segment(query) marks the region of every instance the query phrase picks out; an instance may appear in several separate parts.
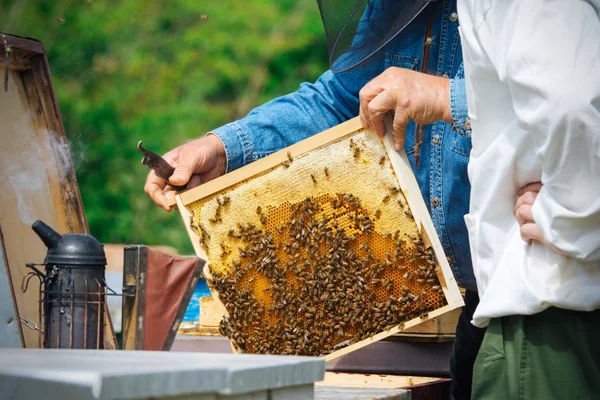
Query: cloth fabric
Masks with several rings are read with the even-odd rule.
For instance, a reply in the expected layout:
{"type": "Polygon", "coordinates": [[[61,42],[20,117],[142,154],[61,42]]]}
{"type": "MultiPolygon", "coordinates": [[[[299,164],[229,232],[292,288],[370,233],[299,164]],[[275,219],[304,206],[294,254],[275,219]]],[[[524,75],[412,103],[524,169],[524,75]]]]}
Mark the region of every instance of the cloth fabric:
{"type": "MultiPolygon", "coordinates": [[[[212,131],[224,143],[227,159],[227,170],[231,171],[357,116],[359,112],[359,92],[365,84],[391,66],[417,70],[421,69],[425,33],[428,22],[432,21],[432,39],[427,69],[429,73],[453,78],[451,82],[451,111],[455,122],[454,126],[441,122],[425,126],[420,153],[420,167],[416,168],[414,154],[414,122],[408,125],[405,149],[453,272],[459,285],[472,290],[476,290],[463,215],[467,213],[470,188],[466,171],[471,145],[470,130],[467,118],[466,96],[462,66],[462,51],[457,28],[456,1],[444,0],[433,3],[412,22],[409,27],[389,43],[363,67],[337,74],[327,71],[314,84],[303,83],[297,91],[274,100],[252,110],[247,117],[212,131]]],[[[375,20],[373,13],[382,8],[381,3],[387,0],[371,0],[364,14],[375,20]]]]}
{"type": "Polygon", "coordinates": [[[317,0],[325,30],[329,52],[330,69],[336,73],[346,71],[364,62],[368,62],[368,58],[384,46],[404,29],[432,0],[408,0],[378,1],[375,8],[369,1],[359,0],[317,0]],[[364,13],[369,5],[372,13],[364,13]]]}
{"type": "Polygon", "coordinates": [[[472,188],[470,212],[465,218],[469,232],[473,263],[481,302],[474,315],[474,324],[485,327],[490,319],[510,315],[531,315],[552,306],[573,310],[588,311],[600,308],[600,161],[600,1],[514,0],[459,0],[458,5],[467,83],[468,111],[473,132],[473,146],[468,170],[472,188]],[[519,189],[529,183],[539,181],[544,185],[533,205],[533,215],[546,240],[568,255],[561,255],[538,241],[528,245],[520,238],[520,227],[513,213],[519,189]]]}
{"type": "Polygon", "coordinates": [[[450,359],[451,391],[451,400],[467,400],[471,399],[471,395],[473,375],[473,368],[478,352],[483,340],[486,328],[477,328],[471,324],[473,314],[479,302],[479,298],[477,292],[466,290],[464,298],[465,305],[463,307],[457,323],[456,334],[450,359]]]}
{"type": "Polygon", "coordinates": [[[600,343],[597,336],[600,331],[600,311],[586,312],[566,310],[552,307],[540,313],[529,316],[512,316],[493,319],[489,325],[475,365],[473,385],[473,399],[483,400],[544,399],[568,400],[573,399],[583,400],[598,399],[600,392],[600,343]]]}

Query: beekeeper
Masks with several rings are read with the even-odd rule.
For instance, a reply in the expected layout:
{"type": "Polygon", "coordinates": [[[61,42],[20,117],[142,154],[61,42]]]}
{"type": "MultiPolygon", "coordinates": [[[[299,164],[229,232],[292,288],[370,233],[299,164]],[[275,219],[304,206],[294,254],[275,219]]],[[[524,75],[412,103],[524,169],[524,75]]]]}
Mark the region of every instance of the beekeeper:
{"type": "MultiPolygon", "coordinates": [[[[331,68],[314,83],[303,83],[297,91],[274,100],[254,109],[244,118],[213,130],[207,135],[173,149],[164,156],[177,169],[169,181],[177,185],[189,182],[188,187],[196,186],[238,168],[359,115],[365,127],[371,127],[380,135],[384,135],[383,116],[390,111],[395,113],[394,132],[397,147],[403,146],[407,154],[457,282],[466,289],[466,304],[459,322],[451,364],[453,394],[456,399],[468,399],[470,395],[472,367],[484,331],[469,324],[478,300],[463,215],[467,213],[470,188],[467,176],[467,165],[471,148],[471,133],[467,113],[456,5],[456,0],[426,1],[422,0],[318,1],[328,41],[331,68]]],[[[167,196],[173,196],[173,192],[163,179],[150,172],[144,189],[157,205],[168,211],[167,196]]]]}
{"type": "Polygon", "coordinates": [[[473,399],[598,399],[600,387],[600,230],[600,2],[593,0],[556,1],[552,0],[459,0],[470,121],[473,129],[473,146],[469,168],[472,189],[470,211],[467,218],[474,268],[481,301],[474,315],[474,324],[488,328],[475,367],[473,399]]]}

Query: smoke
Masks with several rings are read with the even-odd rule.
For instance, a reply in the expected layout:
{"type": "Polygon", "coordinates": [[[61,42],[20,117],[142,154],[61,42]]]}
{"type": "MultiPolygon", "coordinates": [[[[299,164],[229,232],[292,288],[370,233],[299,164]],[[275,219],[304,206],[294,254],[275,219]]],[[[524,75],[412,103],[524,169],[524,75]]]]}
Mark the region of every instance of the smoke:
{"type": "Polygon", "coordinates": [[[70,155],[72,163],[74,170],[78,173],[83,171],[85,163],[87,160],[86,156],[85,145],[82,139],[83,133],[80,133],[78,136],[70,138],[68,142],[68,150],[70,151],[70,155]]]}
{"type": "MultiPolygon", "coordinates": [[[[22,146],[19,140],[17,153],[4,157],[0,161],[2,168],[2,183],[1,187],[3,191],[13,192],[17,203],[17,210],[18,218],[25,224],[30,225],[43,215],[50,215],[55,213],[49,182],[66,179],[72,168],[69,145],[65,138],[49,131],[40,131],[36,136],[42,140],[32,141],[22,146]]],[[[84,159],[82,150],[78,159],[81,163],[84,159]]]]}
{"type": "Polygon", "coordinates": [[[26,151],[3,158],[3,175],[3,190],[12,190],[17,201],[18,218],[24,223],[30,225],[35,221],[36,207],[35,201],[36,193],[44,191],[44,187],[48,185],[46,178],[46,173],[44,164],[41,158],[42,152],[38,143],[32,142],[26,151]]]}

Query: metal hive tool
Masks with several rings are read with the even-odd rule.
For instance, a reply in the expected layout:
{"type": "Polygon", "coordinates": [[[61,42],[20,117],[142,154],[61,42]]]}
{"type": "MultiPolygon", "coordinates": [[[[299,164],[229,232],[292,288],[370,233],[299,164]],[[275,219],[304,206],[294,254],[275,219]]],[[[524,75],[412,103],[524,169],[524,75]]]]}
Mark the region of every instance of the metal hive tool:
{"type": "Polygon", "coordinates": [[[214,297],[225,317],[221,323],[221,333],[229,337],[236,351],[253,353],[323,355],[330,359],[460,306],[462,302],[410,169],[394,151],[373,133],[362,129],[356,121],[347,123],[237,171],[238,177],[225,177],[203,186],[204,191],[190,191],[179,197],[180,208],[198,255],[209,260],[204,272],[214,297]],[[413,180],[400,178],[409,171],[413,180]]]}

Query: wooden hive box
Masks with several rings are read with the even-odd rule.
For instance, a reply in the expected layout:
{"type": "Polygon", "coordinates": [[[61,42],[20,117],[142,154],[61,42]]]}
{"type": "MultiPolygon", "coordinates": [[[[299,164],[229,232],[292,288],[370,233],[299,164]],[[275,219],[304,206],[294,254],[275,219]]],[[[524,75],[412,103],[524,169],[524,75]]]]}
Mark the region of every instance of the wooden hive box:
{"type": "MultiPolygon", "coordinates": [[[[4,335],[11,324],[17,324],[21,343],[24,347],[41,347],[41,336],[39,332],[25,327],[24,322],[30,327],[42,327],[39,318],[40,311],[39,282],[34,278],[25,292],[20,289],[23,279],[30,270],[25,266],[27,262],[42,263],[48,249],[30,227],[36,219],[42,220],[60,233],[89,233],[83,206],[67,141],[51,81],[49,65],[42,43],[36,40],[0,33],[0,162],[2,173],[0,181],[0,255],[0,278],[5,278],[10,284],[10,292],[14,305],[13,315],[6,318],[2,315],[0,337],[4,335]],[[4,61],[8,49],[9,55],[8,69],[4,61]]],[[[114,337],[109,319],[105,323],[105,348],[114,347],[114,337]]]]}
{"type": "Polygon", "coordinates": [[[361,127],[359,118],[347,122],[175,197],[197,255],[208,261],[203,271],[222,317],[221,332],[229,337],[235,352],[317,355],[332,359],[404,330],[461,306],[463,302],[405,154],[394,151],[390,133],[383,140],[361,127]]]}

